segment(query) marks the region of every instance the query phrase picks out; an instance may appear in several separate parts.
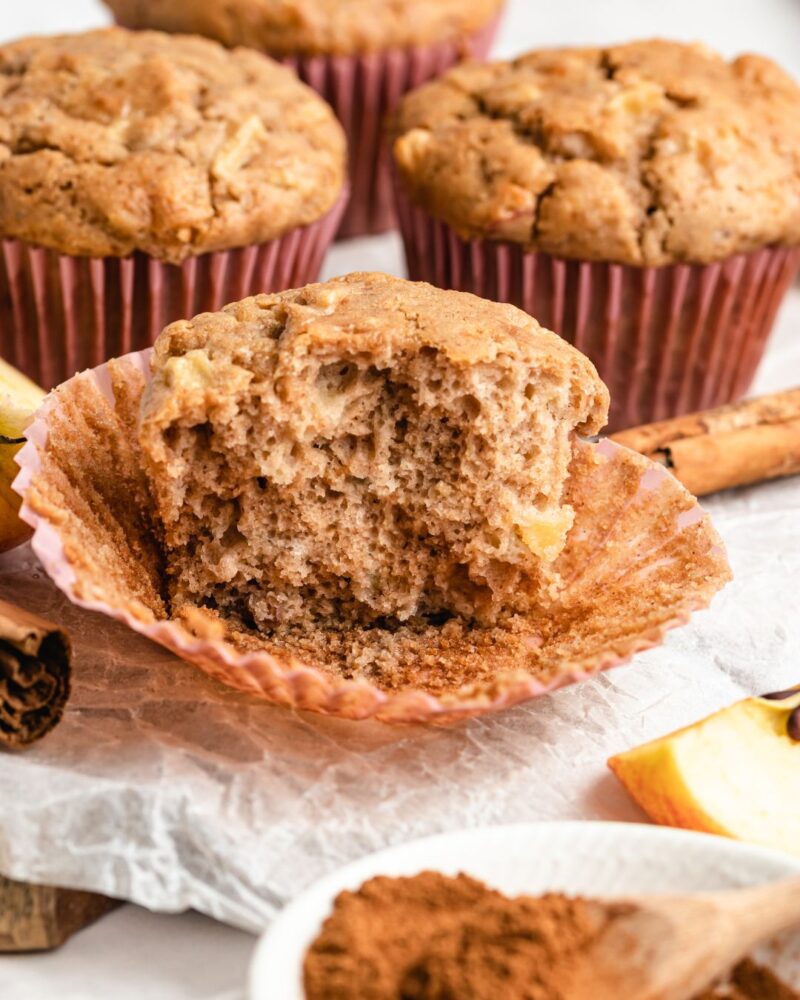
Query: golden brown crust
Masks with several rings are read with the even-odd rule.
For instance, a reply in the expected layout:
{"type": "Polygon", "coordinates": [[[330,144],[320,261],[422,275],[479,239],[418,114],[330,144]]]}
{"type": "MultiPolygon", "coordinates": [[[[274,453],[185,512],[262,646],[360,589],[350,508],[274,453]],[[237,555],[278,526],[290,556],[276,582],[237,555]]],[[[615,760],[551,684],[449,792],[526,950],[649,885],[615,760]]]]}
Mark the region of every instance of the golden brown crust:
{"type": "Polygon", "coordinates": [[[502,7],[503,0],[339,0],[226,0],[225,4],[217,0],[104,0],[121,23],[129,27],[201,34],[231,46],[242,45],[255,47],[273,54],[311,53],[354,54],[459,39],[482,29],[502,7]]]}
{"type": "Polygon", "coordinates": [[[345,140],[329,106],[286,69],[250,50],[229,51],[205,39],[112,29],[80,35],[25,39],[0,47],[0,233],[72,255],[125,257],[138,249],[170,263],[209,251],[266,242],[324,215],[340,195],[345,175],[345,140]]]}
{"type": "MultiPolygon", "coordinates": [[[[248,344],[248,364],[258,370],[259,350],[266,356],[273,348],[267,333],[325,348],[334,353],[358,339],[365,349],[389,360],[406,347],[440,349],[455,363],[470,365],[495,361],[502,353],[549,370],[555,379],[568,383],[586,415],[578,430],[588,434],[597,433],[607,421],[608,393],[591,362],[559,336],[541,327],[532,317],[513,306],[491,302],[466,293],[444,291],[422,282],[408,282],[380,273],[352,273],[340,278],[271,295],[259,295],[225,307],[221,312],[201,315],[190,321],[180,321],[168,327],[156,342],[154,368],[158,369],[170,358],[201,348],[210,358],[216,372],[248,344]]],[[[178,404],[174,385],[160,387],[169,406],[178,404]]],[[[157,402],[151,400],[151,410],[158,410],[157,402]]]]}
{"type": "Polygon", "coordinates": [[[656,40],[612,47],[537,51],[510,62],[462,66],[405,97],[393,123],[395,159],[402,178],[416,202],[466,236],[514,241],[557,256],[652,266],[684,261],[706,263],[771,244],[800,243],[800,88],[770,60],[750,54],[729,62],[704,47],[656,40]]]}

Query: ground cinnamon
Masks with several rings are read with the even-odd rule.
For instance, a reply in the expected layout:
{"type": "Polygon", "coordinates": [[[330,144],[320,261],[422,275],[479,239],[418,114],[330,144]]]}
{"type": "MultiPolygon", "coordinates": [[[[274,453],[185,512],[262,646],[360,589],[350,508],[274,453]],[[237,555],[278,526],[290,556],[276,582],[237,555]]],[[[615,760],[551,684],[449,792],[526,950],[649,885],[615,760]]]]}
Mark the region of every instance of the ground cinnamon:
{"type": "Polygon", "coordinates": [[[698,1000],[797,1000],[798,994],[779,980],[771,971],[747,958],[735,968],[726,982],[721,984],[698,1000]]]}
{"type": "MultiPolygon", "coordinates": [[[[615,917],[626,909],[625,904],[612,905],[555,894],[511,899],[463,874],[453,879],[432,871],[409,878],[377,877],[365,883],[358,891],[339,894],[332,912],[305,958],[304,979],[307,1000],[548,1000],[592,1000],[570,987],[570,978],[591,943],[615,917]]],[[[742,963],[729,982],[700,1000],[798,1000],[798,995],[784,987],[771,974],[752,963],[742,963]]]]}
{"type": "Polygon", "coordinates": [[[565,967],[604,927],[606,907],[560,896],[512,900],[463,874],[453,879],[431,871],[406,879],[379,877],[368,881],[356,892],[339,895],[332,915],[309,952],[304,968],[307,1000],[431,1000],[510,997],[521,1000],[557,1000],[561,995],[557,987],[565,967]]]}

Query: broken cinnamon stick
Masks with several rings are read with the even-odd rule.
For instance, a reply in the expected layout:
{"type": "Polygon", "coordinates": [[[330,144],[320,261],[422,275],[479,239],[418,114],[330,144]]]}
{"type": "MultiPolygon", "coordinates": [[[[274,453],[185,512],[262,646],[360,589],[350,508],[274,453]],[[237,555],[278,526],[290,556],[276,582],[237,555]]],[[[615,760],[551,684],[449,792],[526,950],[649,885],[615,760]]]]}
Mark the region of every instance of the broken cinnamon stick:
{"type": "Polygon", "coordinates": [[[70,691],[70,644],[67,634],[57,626],[8,603],[0,601],[0,748],[15,749],[27,746],[45,736],[61,719],[70,691]]]}
{"type": "Polygon", "coordinates": [[[612,440],[667,466],[689,491],[698,497],[729,488],[800,473],[800,388],[798,388],[619,432],[611,436],[612,440]]]}

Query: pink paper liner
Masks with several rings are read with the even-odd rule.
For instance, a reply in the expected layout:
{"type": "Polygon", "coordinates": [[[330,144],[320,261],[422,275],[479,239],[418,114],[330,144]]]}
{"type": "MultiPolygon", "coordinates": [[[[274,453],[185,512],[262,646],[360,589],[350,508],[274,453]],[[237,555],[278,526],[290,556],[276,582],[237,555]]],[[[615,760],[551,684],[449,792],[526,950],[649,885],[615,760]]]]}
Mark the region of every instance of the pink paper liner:
{"type": "Polygon", "coordinates": [[[655,268],[561,259],[511,243],[477,239],[465,241],[447,224],[434,218],[412,201],[398,178],[396,185],[397,208],[410,278],[518,306],[577,347],[593,361],[611,393],[610,432],[732,402],[746,393],[761,359],[779,307],[800,266],[800,248],[769,247],[710,265],[678,265],[655,268]]]}
{"type": "MultiPolygon", "coordinates": [[[[674,616],[625,641],[625,652],[610,650],[589,656],[545,683],[522,671],[498,674],[489,687],[471,686],[438,697],[421,690],[387,692],[366,681],[346,680],[295,659],[282,661],[266,652],[242,652],[223,640],[199,638],[174,621],[153,621],[149,611],[139,619],[128,610],[97,599],[84,599],[76,593],[76,575],[65,553],[58,526],[32,510],[25,501],[25,490],[41,467],[40,450],[47,444],[50,415],[58,405],[58,397],[49,395],[26,432],[27,443],[16,456],[20,471],[12,487],[24,498],[19,516],[33,528],[32,547],[48,575],[75,605],[125,623],[136,632],[151,639],[223,683],[281,705],[354,720],[374,719],[387,722],[448,722],[502,710],[588,678],[600,672],[627,662],[635,655],[660,644],[669,630],[687,623],[692,613],[705,607],[723,581],[718,578],[685,598],[674,616]]],[[[686,492],[663,467],[636,455],[634,460],[642,471],[636,498],[661,489],[686,492]]],[[[607,439],[594,446],[585,442],[582,447],[595,448],[605,460],[630,462],[634,454],[607,439]]],[[[74,377],[93,380],[113,405],[114,401],[107,364],[74,377]]],[[[696,502],[677,517],[676,533],[688,529],[706,517],[696,502]]],[[[127,356],[149,382],[151,349],[127,356]]],[[[721,552],[721,543],[710,527],[714,552],[721,552]]],[[[648,539],[641,539],[637,558],[647,553],[648,539]]]]}
{"type": "Polygon", "coordinates": [[[166,264],[140,251],[127,258],[91,258],[66,255],[17,240],[2,240],[0,259],[0,356],[48,389],[81,370],[101,364],[107,359],[149,346],[168,323],[209,311],[217,311],[224,305],[258,293],[280,291],[315,281],[339,224],[348,197],[346,192],[324,217],[268,243],[192,257],[180,265],[166,264]]]}
{"type": "Polygon", "coordinates": [[[500,23],[499,13],[481,30],[468,37],[441,43],[351,56],[323,55],[274,55],[276,59],[289,66],[333,107],[347,134],[350,154],[350,173],[352,196],[338,232],[339,239],[380,233],[396,227],[390,168],[390,156],[383,133],[386,116],[393,111],[404,94],[435,78],[465,58],[482,59],[488,54],[500,23]]]}

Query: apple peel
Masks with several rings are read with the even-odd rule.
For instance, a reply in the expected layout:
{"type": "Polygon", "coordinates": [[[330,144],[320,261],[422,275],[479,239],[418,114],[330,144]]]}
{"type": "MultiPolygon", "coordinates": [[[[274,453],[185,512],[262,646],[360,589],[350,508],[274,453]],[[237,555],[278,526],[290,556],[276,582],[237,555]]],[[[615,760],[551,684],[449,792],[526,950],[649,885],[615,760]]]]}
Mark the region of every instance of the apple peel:
{"type": "Polygon", "coordinates": [[[606,439],[597,444],[576,440],[565,500],[576,510],[566,547],[556,564],[565,584],[556,603],[481,644],[480,630],[468,630],[456,670],[446,676],[424,670],[424,645],[411,652],[406,672],[387,680],[354,669],[349,677],[323,663],[308,662],[291,650],[271,647],[254,636],[228,635],[222,622],[217,629],[171,619],[164,593],[163,560],[139,457],[136,428],[140,397],[150,376],[148,351],[142,351],[77,375],[50,394],[27,432],[28,442],[16,458],[21,470],[14,485],[23,498],[21,516],[34,528],[33,548],[52,580],[75,604],[119,620],[225,683],[278,704],[347,718],[405,722],[445,722],[504,709],[628,661],[634,654],[660,644],[667,630],[686,623],[691,613],[705,607],[731,576],[722,542],[695,499],[662,467],[606,439]]]}
{"type": "Polygon", "coordinates": [[[609,767],[648,816],[658,824],[721,835],[800,855],[800,741],[795,734],[793,721],[800,710],[800,689],[780,695],[745,699],[689,726],[609,759],[609,767]]]}

